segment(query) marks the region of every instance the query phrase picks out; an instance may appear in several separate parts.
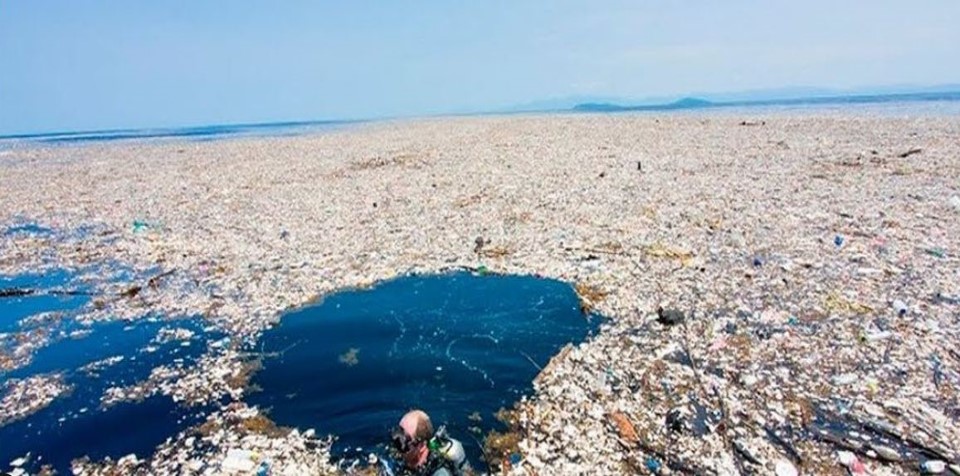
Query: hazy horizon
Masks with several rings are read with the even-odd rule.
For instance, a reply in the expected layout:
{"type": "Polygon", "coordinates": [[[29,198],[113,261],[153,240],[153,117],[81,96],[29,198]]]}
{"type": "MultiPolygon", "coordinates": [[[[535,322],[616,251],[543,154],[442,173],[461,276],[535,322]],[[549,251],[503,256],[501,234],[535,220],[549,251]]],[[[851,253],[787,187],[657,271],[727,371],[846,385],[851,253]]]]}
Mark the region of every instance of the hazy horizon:
{"type": "Polygon", "coordinates": [[[750,1],[692,6],[626,2],[423,3],[417,9],[396,5],[289,3],[220,4],[95,2],[12,3],[0,10],[0,57],[6,69],[0,77],[0,135],[67,131],[174,127],[195,125],[382,118],[507,110],[579,97],[634,101],[802,90],[856,93],[888,89],[906,90],[960,84],[960,29],[953,28],[960,15],[960,2],[932,1],[919,6],[907,1],[878,1],[864,7],[817,0],[802,4],[750,1]]]}

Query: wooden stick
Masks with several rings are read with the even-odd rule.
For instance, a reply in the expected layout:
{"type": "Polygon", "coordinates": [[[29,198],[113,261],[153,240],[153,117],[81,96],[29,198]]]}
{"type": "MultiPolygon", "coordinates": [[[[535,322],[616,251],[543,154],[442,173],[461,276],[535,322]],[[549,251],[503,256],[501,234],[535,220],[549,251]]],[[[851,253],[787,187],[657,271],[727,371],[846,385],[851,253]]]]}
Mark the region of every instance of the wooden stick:
{"type": "Polygon", "coordinates": [[[92,296],[97,294],[93,292],[73,290],[45,290],[30,288],[5,288],[0,290],[0,298],[11,298],[31,296],[42,296],[46,295],[51,296],[92,296]]]}
{"type": "MultiPolygon", "coordinates": [[[[11,298],[31,296],[114,296],[106,293],[98,293],[93,291],[73,290],[52,289],[24,288],[15,287],[13,288],[0,288],[0,298],[11,298]]],[[[134,285],[116,294],[115,297],[122,297],[131,298],[137,296],[142,289],[142,286],[134,285]]],[[[147,286],[153,288],[157,287],[159,280],[176,272],[176,269],[171,269],[150,278],[147,282],[147,286]]]]}
{"type": "Polygon", "coordinates": [[[900,433],[891,425],[851,413],[849,413],[845,416],[851,421],[871,431],[899,440],[913,449],[926,455],[927,457],[939,459],[953,463],[956,463],[956,457],[948,456],[945,451],[930,447],[912,437],[900,433]]]}

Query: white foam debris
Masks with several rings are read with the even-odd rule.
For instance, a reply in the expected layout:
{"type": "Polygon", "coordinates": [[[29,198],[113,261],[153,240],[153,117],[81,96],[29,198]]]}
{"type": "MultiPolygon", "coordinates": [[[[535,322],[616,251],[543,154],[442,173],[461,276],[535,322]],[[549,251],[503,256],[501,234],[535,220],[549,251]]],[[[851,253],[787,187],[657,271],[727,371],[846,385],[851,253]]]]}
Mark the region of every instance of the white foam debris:
{"type": "MultiPolygon", "coordinates": [[[[960,386],[957,308],[960,222],[953,206],[960,155],[960,119],[953,117],[873,117],[836,114],[768,114],[758,118],[730,111],[703,115],[564,115],[441,119],[388,123],[321,135],[187,143],[150,141],[15,149],[0,165],[0,226],[26,217],[63,234],[0,234],[0,274],[15,274],[52,265],[75,269],[99,260],[113,260],[134,270],[130,281],[98,284],[112,298],[93,298],[77,322],[164,316],[202,316],[208,329],[228,335],[195,362],[157,367],[145,381],[105,391],[103,403],[161,394],[188,405],[243,400],[244,352],[285,311],[339,289],[366,285],[405,273],[465,269],[537,275],[577,283],[586,307],[611,318],[597,337],[555,357],[536,380],[535,392],[516,409],[520,438],[515,474],[617,474],[667,462],[636,448],[640,444],[709,473],[730,474],[746,464],[757,474],[769,474],[791,454],[768,436],[767,429],[804,428],[813,407],[860,415],[871,402],[885,402],[873,417],[883,428],[912,435],[939,450],[960,439],[951,390],[960,386]],[[667,429],[666,416],[679,407],[682,421],[667,429]],[[906,313],[890,309],[894,299],[911,305],[906,313]],[[760,463],[748,461],[729,441],[743,441],[743,452],[760,463]],[[69,233],[92,225],[97,233],[69,233]]],[[[296,435],[247,435],[233,410],[212,412],[205,425],[216,430],[202,437],[195,428],[178,435],[136,466],[158,474],[217,472],[229,449],[258,452],[274,472],[329,469],[329,449],[296,435]]],[[[5,335],[0,369],[20,367],[48,336],[24,328],[5,335]]],[[[816,438],[790,443],[803,450],[803,466],[840,468],[833,445],[816,438]]],[[[6,396],[0,405],[0,420],[29,411],[31,402],[6,396]]],[[[117,469],[117,461],[82,464],[89,475],[117,469]]],[[[871,444],[903,449],[873,432],[860,432],[871,444]]],[[[919,469],[869,460],[892,475],[919,469]]]]}
{"type": "Polygon", "coordinates": [[[65,381],[62,373],[56,373],[33,376],[21,379],[8,379],[0,385],[0,426],[22,419],[44,408],[71,388],[65,381]]]}
{"type": "Polygon", "coordinates": [[[221,469],[226,472],[231,473],[247,473],[253,470],[257,465],[257,459],[252,451],[237,449],[229,449],[221,464],[221,469]]]}

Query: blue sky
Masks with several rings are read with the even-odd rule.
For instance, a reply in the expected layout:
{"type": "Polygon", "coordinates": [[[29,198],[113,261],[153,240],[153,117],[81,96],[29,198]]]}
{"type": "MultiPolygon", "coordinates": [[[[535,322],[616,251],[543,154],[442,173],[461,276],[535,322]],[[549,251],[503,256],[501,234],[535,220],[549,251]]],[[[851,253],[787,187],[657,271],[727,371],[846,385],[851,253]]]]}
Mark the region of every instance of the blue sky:
{"type": "Polygon", "coordinates": [[[424,1],[420,2],[224,1],[21,1],[0,2],[0,134],[45,131],[414,115],[496,109],[543,99],[579,96],[638,98],[799,86],[851,89],[880,85],[960,83],[960,4],[957,0],[869,1],[806,0],[652,1],[424,1]]]}

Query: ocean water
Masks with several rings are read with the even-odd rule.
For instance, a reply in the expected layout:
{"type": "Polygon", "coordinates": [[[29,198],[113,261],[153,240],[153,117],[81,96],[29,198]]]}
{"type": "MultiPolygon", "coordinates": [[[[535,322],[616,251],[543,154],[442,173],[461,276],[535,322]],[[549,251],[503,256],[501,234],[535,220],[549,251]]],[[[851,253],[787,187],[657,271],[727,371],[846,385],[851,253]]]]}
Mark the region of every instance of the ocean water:
{"type": "Polygon", "coordinates": [[[339,436],[333,450],[342,457],[362,456],[370,452],[382,453],[391,431],[406,410],[419,407],[430,414],[435,426],[446,425],[452,436],[462,441],[474,466],[480,463],[479,441],[491,429],[500,428],[493,415],[499,408],[509,408],[532,389],[532,381],[544,365],[568,342],[581,342],[598,329],[600,317],[581,313],[575,291],[566,283],[526,276],[477,275],[457,273],[432,276],[412,276],[381,283],[371,289],[347,291],[328,296],[322,303],[291,312],[261,338],[263,352],[270,355],[254,379],[253,384],[263,390],[248,396],[248,402],[262,406],[277,423],[339,436]]]}
{"type": "MultiPolygon", "coordinates": [[[[80,295],[62,296],[45,294],[16,298],[4,298],[0,303],[0,333],[7,333],[15,331],[21,327],[21,321],[25,318],[41,313],[77,309],[90,301],[88,296],[80,295]]],[[[28,274],[16,276],[6,276],[0,275],[0,289],[22,288],[61,289],[71,281],[71,275],[63,270],[54,270],[44,274],[28,274]]],[[[84,290],[84,286],[76,286],[76,290],[84,290]]]]}
{"type": "Polygon", "coordinates": [[[104,142],[135,139],[139,140],[154,139],[181,139],[201,141],[233,137],[268,136],[291,136],[344,127],[361,121],[301,121],[289,122],[219,125],[171,128],[109,130],[6,135],[0,137],[0,144],[18,142],[50,144],[63,144],[87,142],[104,142]]]}
{"type": "MultiPolygon", "coordinates": [[[[563,113],[573,112],[608,113],[638,112],[658,114],[669,113],[724,114],[768,113],[807,114],[836,113],[905,116],[960,116],[960,91],[942,91],[889,94],[870,94],[752,100],[741,100],[713,102],[697,98],[686,98],[670,103],[632,105],[628,104],[584,103],[569,109],[534,111],[523,112],[563,113]]],[[[340,128],[369,121],[360,120],[297,121],[266,123],[206,125],[202,126],[142,129],[128,129],[0,135],[0,151],[22,144],[64,144],[88,142],[105,142],[125,140],[157,140],[170,139],[204,141],[235,137],[269,137],[301,135],[340,128]]],[[[501,114],[495,111],[470,114],[482,116],[501,114]]]]}
{"type": "Polygon", "coordinates": [[[169,320],[158,317],[146,317],[132,322],[116,321],[85,325],[75,319],[77,313],[92,297],[83,295],[62,297],[42,293],[54,290],[86,290],[74,272],[54,270],[44,273],[0,277],[0,289],[27,288],[39,290],[41,294],[0,298],[0,347],[4,352],[12,348],[19,336],[32,331],[43,331],[52,337],[49,344],[35,351],[30,362],[23,367],[0,373],[0,398],[6,395],[8,382],[32,376],[59,373],[73,389],[29,417],[0,426],[0,471],[15,458],[29,453],[32,459],[26,468],[35,470],[45,463],[51,465],[62,474],[70,474],[70,461],[81,456],[118,458],[134,452],[141,457],[149,456],[157,445],[186,427],[199,422],[203,415],[201,409],[188,410],[178,407],[169,397],[157,396],[138,403],[123,403],[103,409],[99,399],[108,387],[130,385],[147,378],[153,368],[160,365],[189,365],[205,351],[207,341],[223,336],[205,331],[198,319],[169,320]],[[155,339],[162,328],[186,328],[196,333],[190,340],[161,342],[155,339]],[[114,357],[124,357],[121,361],[95,370],[86,365],[114,357]],[[37,314],[55,312],[42,320],[36,320],[37,314]]]}

